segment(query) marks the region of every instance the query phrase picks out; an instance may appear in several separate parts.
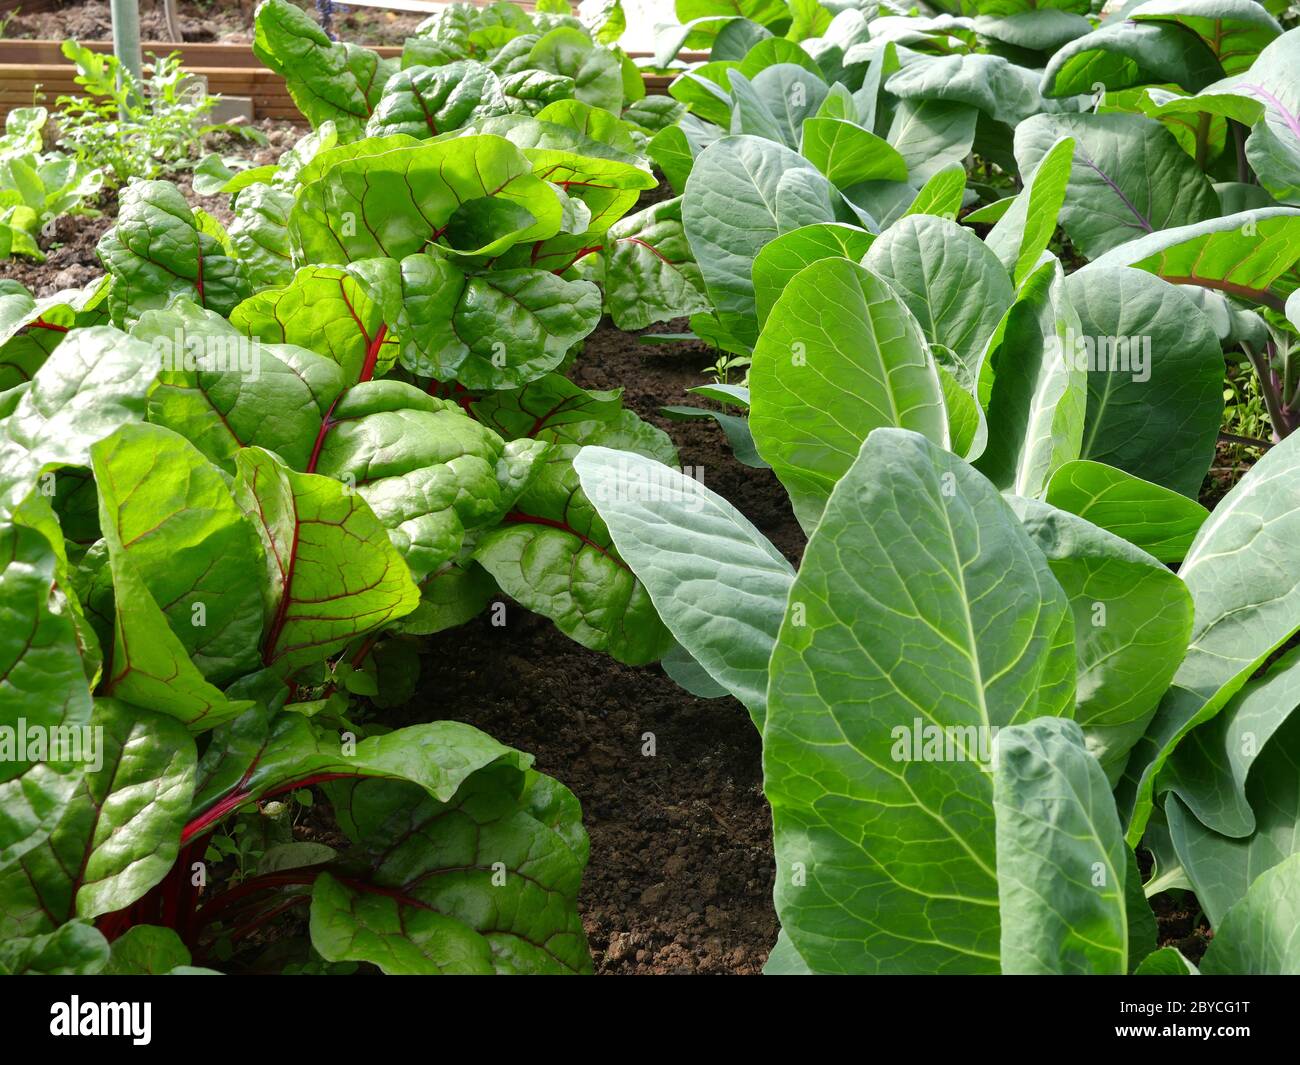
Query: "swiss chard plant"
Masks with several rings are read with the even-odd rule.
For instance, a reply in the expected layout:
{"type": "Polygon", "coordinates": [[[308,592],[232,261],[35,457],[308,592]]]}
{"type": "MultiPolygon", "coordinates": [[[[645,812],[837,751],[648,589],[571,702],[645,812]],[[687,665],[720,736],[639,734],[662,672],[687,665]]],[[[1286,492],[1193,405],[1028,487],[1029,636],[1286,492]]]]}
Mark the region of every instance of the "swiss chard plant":
{"type": "MultiPolygon", "coordinates": [[[[368,962],[387,972],[584,971],[590,964],[574,904],[587,849],[576,801],[560,784],[529,769],[530,759],[466,725],[444,721],[390,732],[368,719],[363,695],[401,700],[403,671],[377,673],[375,661],[401,662],[408,639],[397,628],[425,609],[416,575],[423,552],[453,553],[464,524],[514,505],[529,465],[456,405],[292,344],[255,344],[192,303],[142,313],[131,336],[110,326],[72,326],[28,382],[11,390],[2,429],[5,650],[3,819],[0,824],[0,908],[7,970],[20,972],[171,971],[196,963],[218,967],[270,921],[295,908],[308,917],[309,938],[271,963],[368,962]],[[260,866],[222,889],[207,880],[212,836],[237,817],[316,785],[329,797],[346,846],[286,843],[261,855],[260,866]],[[390,503],[366,488],[406,484],[426,502],[400,532],[390,503]],[[394,429],[414,446],[405,471],[376,465],[374,447],[394,429]]],[[[66,301],[26,310],[34,327],[86,311],[66,301]]]]}

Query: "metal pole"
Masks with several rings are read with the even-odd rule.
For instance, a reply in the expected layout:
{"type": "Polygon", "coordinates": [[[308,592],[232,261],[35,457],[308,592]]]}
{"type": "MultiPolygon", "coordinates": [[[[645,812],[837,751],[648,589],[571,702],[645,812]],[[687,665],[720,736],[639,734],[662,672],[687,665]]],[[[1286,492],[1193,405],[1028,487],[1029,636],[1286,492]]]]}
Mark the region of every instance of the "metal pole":
{"type": "MultiPolygon", "coordinates": [[[[110,0],[113,47],[114,53],[124,67],[136,80],[139,85],[142,69],[142,60],[140,40],[138,0],[110,0]]],[[[124,108],[122,118],[127,117],[124,108]]]]}

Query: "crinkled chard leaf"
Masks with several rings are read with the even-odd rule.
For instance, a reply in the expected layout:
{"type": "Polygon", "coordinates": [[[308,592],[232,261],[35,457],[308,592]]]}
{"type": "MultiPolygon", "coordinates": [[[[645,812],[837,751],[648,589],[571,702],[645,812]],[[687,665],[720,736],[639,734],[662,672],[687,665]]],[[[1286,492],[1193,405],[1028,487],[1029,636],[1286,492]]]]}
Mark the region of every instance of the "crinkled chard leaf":
{"type": "Polygon", "coordinates": [[[288,221],[294,198],[290,192],[264,184],[255,184],[240,193],[235,203],[235,218],[229,228],[230,243],[253,290],[269,286],[287,284],[294,278],[288,233],[288,221]]]}
{"type": "MultiPolygon", "coordinates": [[[[82,668],[75,623],[66,590],[57,586],[58,561],[51,543],[38,530],[22,525],[0,524],[0,677],[0,725],[18,731],[22,721],[29,728],[53,729],[64,727],[78,729],[91,723],[91,696],[82,668]]],[[[80,784],[81,767],[73,762],[19,756],[11,750],[0,764],[0,870],[47,838],[80,784]]]]}
{"type": "Polygon", "coordinates": [[[329,477],[295,472],[261,448],[244,448],[238,455],[235,497],[259,534],[266,554],[265,625],[261,651],[264,664],[286,674],[340,649],[355,637],[374,631],[412,611],[420,598],[406,564],[389,539],[388,533],[357,491],[329,477]]]}
{"type": "Polygon", "coordinates": [[[195,744],[178,721],[113,700],[99,699],[95,704],[90,726],[101,731],[102,743],[82,776],[78,789],[49,838],[0,874],[0,933],[5,938],[46,934],[76,918],[89,919],[124,908],[134,902],[163,878],[175,860],[194,789],[196,762],[195,744]]]}
{"type": "Polygon", "coordinates": [[[347,139],[361,135],[389,77],[396,71],[396,61],[381,59],[375,52],[350,43],[332,41],[305,11],[283,0],[264,0],[257,9],[253,47],[255,54],[270,69],[284,77],[295,104],[315,127],[332,120],[347,139]]]}
{"type": "Polygon", "coordinates": [[[635,665],[657,660],[672,642],[645,589],[616,551],[606,525],[583,492],[572,461],[579,449],[571,445],[554,445],[536,477],[498,528],[490,530],[480,539],[473,557],[492,575],[503,590],[527,608],[550,618],[562,631],[586,647],[605,651],[620,661],[635,665]]]}
{"type": "Polygon", "coordinates": [[[601,312],[600,290],[589,281],[567,280],[541,268],[474,270],[442,255],[413,255],[389,266],[385,308],[401,340],[402,364],[411,372],[445,381],[454,380],[472,391],[518,387],[558,366],[571,349],[598,325],[601,312]]]}
{"type": "Polygon", "coordinates": [[[101,933],[88,922],[74,919],[48,933],[27,937],[11,938],[0,944],[0,973],[16,975],[89,975],[103,971],[110,956],[109,945],[101,933]]]}
{"type": "Polygon", "coordinates": [[[509,106],[497,75],[481,63],[470,61],[459,61],[439,66],[417,66],[404,69],[388,80],[366,126],[366,135],[371,137],[402,133],[421,138],[434,137],[463,128],[478,119],[508,113],[509,106]]]}
{"type": "Polygon", "coordinates": [[[363,499],[384,527],[418,581],[455,558],[461,549],[466,529],[483,526],[499,518],[508,510],[530,476],[529,467],[543,451],[528,440],[505,444],[496,434],[469,417],[455,402],[433,398],[415,387],[396,381],[373,381],[354,386],[334,407],[314,471],[343,482],[363,499]]]}
{"type": "Polygon", "coordinates": [[[91,445],[124,424],[144,420],[147,394],[157,375],[159,362],[149,347],[109,326],[79,329],[55,349],[0,428],[0,492],[0,505],[9,510],[32,491],[33,481],[43,466],[89,466],[91,445]]]}
{"type": "MultiPolygon", "coordinates": [[[[191,351],[225,357],[195,362],[191,369],[174,359],[158,373],[158,383],[149,395],[149,419],[186,437],[212,462],[233,476],[236,453],[244,446],[258,446],[274,452],[295,470],[307,468],[325,415],[344,388],[344,368],[339,362],[299,346],[250,339],[220,316],[180,300],[166,311],[147,311],[131,331],[133,336],[154,346],[161,353],[182,353],[191,351]]],[[[286,332],[311,334],[310,328],[299,329],[291,320],[286,332]]],[[[346,352],[351,337],[340,338],[339,345],[346,352]]],[[[268,335],[275,335],[269,323],[262,324],[268,335]]]]}
{"type": "Polygon", "coordinates": [[[145,310],[164,308],[177,295],[222,314],[228,314],[250,289],[242,266],[213,235],[206,231],[175,185],[165,181],[139,181],[127,187],[122,194],[117,224],[100,239],[97,252],[114,282],[109,301],[115,324],[132,324],[145,310]]]}
{"type": "Polygon", "coordinates": [[[381,260],[368,260],[347,266],[310,266],[299,269],[287,285],[263,290],[240,303],[230,314],[231,324],[250,337],[272,344],[292,344],[332,359],[342,369],[344,380],[350,384],[387,371],[398,357],[398,339],[391,334],[385,313],[395,282],[395,264],[381,260]]]}
{"type": "Polygon", "coordinates": [[[686,240],[681,218],[681,197],[659,203],[615,223],[606,234],[601,266],[601,274],[606,306],[617,327],[623,330],[642,329],[654,323],[709,310],[702,277],[686,240]]]}
{"type": "Polygon", "coordinates": [[[318,877],[312,895],[311,932],[314,945],[326,959],[370,961],[387,973],[590,973],[591,961],[575,903],[587,851],[577,801],[562,785],[533,772],[499,764],[472,775],[449,802],[440,802],[407,785],[382,780],[331,786],[341,823],[358,845],[340,861],[339,872],[318,877]],[[352,865],[365,871],[356,877],[345,875],[352,865]]]}
{"type": "Polygon", "coordinates": [[[227,680],[257,663],[255,648],[246,644],[262,630],[258,607],[261,591],[257,568],[261,562],[257,543],[231,503],[224,477],[181,437],[159,426],[128,426],[91,449],[100,498],[100,514],[108,553],[115,605],[111,657],[107,662],[102,692],[176,718],[194,732],[210,729],[241,714],[251,704],[229,699],[207,679],[227,680]],[[148,535],[153,521],[138,506],[141,500],[157,501],[166,527],[156,539],[148,535]],[[217,568],[203,551],[208,544],[233,552],[230,561],[217,568]],[[209,576],[213,569],[232,584],[227,598],[220,579],[213,583],[209,576]],[[177,601],[161,600],[173,610],[169,617],[157,595],[176,595],[177,601]],[[209,604],[215,631],[210,637],[207,625],[209,604]],[[173,549],[182,553],[179,566],[169,553],[173,549]]]}
{"type": "MultiPolygon", "coordinates": [[[[378,256],[399,259],[434,246],[452,255],[496,256],[516,243],[546,239],[559,231],[562,211],[559,199],[544,181],[533,175],[531,161],[501,137],[482,135],[424,142],[367,155],[357,155],[334,162],[301,189],[290,216],[290,234],[295,253],[307,262],[346,262],[378,256]]],[[[319,156],[304,173],[304,181],[323,158],[319,156]]]]}
{"type": "Polygon", "coordinates": [[[112,562],[125,555],[195,666],[214,684],[224,684],[259,667],[257,648],[261,631],[261,583],[264,564],[260,540],[231,496],[226,478],[187,440],[163,426],[140,424],[126,426],[93,448],[92,459],[99,492],[101,520],[112,562]]]}
{"type": "Polygon", "coordinates": [[[63,290],[41,299],[33,299],[25,289],[0,295],[0,393],[30,380],[70,329],[102,324],[107,320],[105,304],[108,293],[108,277],[100,277],[80,289],[63,290]]]}
{"type": "Polygon", "coordinates": [[[574,97],[581,101],[617,114],[621,111],[625,99],[620,61],[613,52],[595,43],[583,31],[569,27],[559,27],[540,37],[528,55],[528,66],[571,78],[574,84],[574,97]]]}

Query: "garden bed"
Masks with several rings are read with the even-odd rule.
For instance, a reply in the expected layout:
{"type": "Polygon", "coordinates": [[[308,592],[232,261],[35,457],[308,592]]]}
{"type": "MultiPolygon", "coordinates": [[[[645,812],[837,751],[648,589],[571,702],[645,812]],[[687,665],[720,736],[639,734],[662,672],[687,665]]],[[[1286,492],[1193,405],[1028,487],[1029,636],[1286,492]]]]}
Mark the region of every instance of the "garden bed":
{"type": "MultiPolygon", "coordinates": [[[[562,778],[581,801],[592,850],[580,897],[580,910],[599,974],[759,973],[779,930],[772,901],[773,865],[770,812],[762,792],[761,743],[745,709],[733,699],[704,700],[689,695],[656,666],[634,669],[577,645],[545,619],[510,605],[505,626],[494,626],[486,615],[429,641],[417,694],[401,708],[377,712],[376,721],[393,728],[434,720],[463,721],[536,756],[537,769],[562,778]],[[654,733],[656,755],[643,756],[644,733],[654,733]]],[[[784,491],[770,472],[740,465],[713,423],[672,421],[658,413],[663,406],[688,402],[712,354],[698,343],[648,345],[606,322],[588,340],[570,375],[580,387],[596,390],[624,388],[626,405],[673,437],[684,465],[699,469],[706,485],[735,504],[796,566],[805,541],[784,491]]],[[[3,270],[39,295],[85,283],[101,271],[94,245],[112,223],[116,206],[110,196],[99,219],[63,219],[49,243],[45,264],[10,260],[3,270]]],[[[1178,902],[1164,898],[1155,911],[1162,945],[1175,945],[1196,961],[1209,941],[1193,897],[1178,902]]],[[[1201,492],[1210,506],[1251,466],[1251,456],[1225,444],[1201,492]]],[[[292,122],[258,122],[271,144],[251,155],[256,164],[272,160],[302,132],[292,122]]],[[[226,196],[198,197],[183,178],[186,199],[225,223],[230,217],[226,196]]],[[[338,835],[331,820],[313,817],[295,832],[303,840],[338,835]]],[[[258,950],[279,936],[302,930],[302,918],[289,915],[258,944],[258,950]]],[[[654,331],[677,331],[685,325],[679,320],[654,331]]]]}
{"type": "MultiPolygon", "coordinates": [[[[177,63],[158,63],[148,90],[90,50],[67,46],[97,103],[12,113],[6,136],[5,274],[6,382],[0,393],[0,613],[19,619],[0,653],[0,706],[94,725],[121,751],[104,770],[34,755],[5,793],[0,875],[0,972],[771,973],[1300,973],[1296,941],[1267,936],[1300,907],[1296,782],[1300,689],[1300,192],[1293,92],[1300,33],[1256,12],[1241,49],[1160,7],[1144,31],[1193,56],[1177,101],[1120,63],[1143,16],[972,21],[783,6],[663,33],[664,46],[713,44],[670,98],[645,98],[635,61],[615,47],[623,14],[454,6],[402,50],[356,25],[369,50],[330,40],[298,2],[262,0],[256,42],[186,42],[190,69],[248,80],[257,132],[209,126],[177,63]]],[[[0,60],[40,78],[59,58],[56,42],[4,40],[0,60]]],[[[245,6],[213,7],[213,35],[247,29],[245,6]]]]}

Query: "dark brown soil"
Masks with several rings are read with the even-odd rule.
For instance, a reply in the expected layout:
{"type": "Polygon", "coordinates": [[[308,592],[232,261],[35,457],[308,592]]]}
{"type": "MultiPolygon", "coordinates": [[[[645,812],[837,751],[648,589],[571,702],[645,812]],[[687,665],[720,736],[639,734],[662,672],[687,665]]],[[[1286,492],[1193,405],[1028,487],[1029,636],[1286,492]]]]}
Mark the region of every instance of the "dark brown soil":
{"type": "Polygon", "coordinates": [[[1174,946],[1190,961],[1199,964],[1213,937],[1213,933],[1193,894],[1187,891],[1177,892],[1162,892],[1150,900],[1158,924],[1158,947],[1174,946]]]}
{"type": "MultiPolygon", "coordinates": [[[[82,42],[111,40],[111,20],[108,0],[74,0],[52,10],[24,12],[20,3],[18,13],[3,27],[2,38],[63,40],[69,36],[82,42]]],[[[255,0],[179,0],[180,33],[184,42],[210,42],[235,43],[251,41],[255,0]]],[[[338,39],[355,43],[400,45],[427,16],[357,7],[343,12],[342,4],[333,19],[333,32],[338,39]]],[[[141,39],[149,41],[169,41],[160,0],[142,0],[140,7],[141,39]]],[[[298,5],[316,16],[314,2],[294,0],[298,5]]]]}

